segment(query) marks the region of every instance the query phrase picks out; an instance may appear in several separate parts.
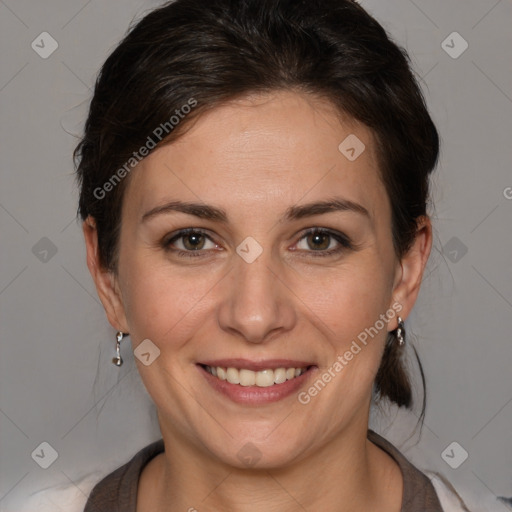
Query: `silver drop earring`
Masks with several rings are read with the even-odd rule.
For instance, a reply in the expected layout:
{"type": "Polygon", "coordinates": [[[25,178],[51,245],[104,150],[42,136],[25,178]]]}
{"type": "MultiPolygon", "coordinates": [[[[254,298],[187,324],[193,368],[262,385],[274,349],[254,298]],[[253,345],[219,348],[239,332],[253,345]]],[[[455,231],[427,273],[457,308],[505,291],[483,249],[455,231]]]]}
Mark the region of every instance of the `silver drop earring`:
{"type": "Polygon", "coordinates": [[[125,335],[123,332],[119,331],[116,334],[116,357],[113,358],[112,361],[115,365],[119,367],[123,364],[123,360],[120,354],[120,343],[125,335]]]}
{"type": "Polygon", "coordinates": [[[398,316],[398,326],[396,330],[396,338],[400,347],[403,347],[405,344],[405,337],[406,335],[404,327],[404,322],[402,318],[398,316]]]}

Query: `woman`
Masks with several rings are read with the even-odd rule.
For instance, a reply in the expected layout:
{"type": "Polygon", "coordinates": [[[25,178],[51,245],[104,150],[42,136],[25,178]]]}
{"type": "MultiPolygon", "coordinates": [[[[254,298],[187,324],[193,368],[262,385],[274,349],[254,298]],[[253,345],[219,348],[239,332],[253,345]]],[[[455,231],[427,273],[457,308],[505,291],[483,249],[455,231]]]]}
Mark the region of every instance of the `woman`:
{"type": "Polygon", "coordinates": [[[429,177],[438,159],[438,135],[403,51],[389,39],[382,27],[355,2],[344,0],[176,0],[148,14],[130,32],[105,62],[95,89],[83,139],[77,148],[80,206],[89,267],[108,318],[116,332],[116,364],[120,366],[127,333],[145,386],[156,406],[163,439],[141,450],[133,459],[95,485],[84,511],[293,511],[297,510],[411,512],[442,511],[450,499],[386,440],[367,428],[372,398],[412,407],[411,385],[402,359],[406,344],[405,322],[414,306],[432,243],[432,227],[427,211],[429,177]]]}

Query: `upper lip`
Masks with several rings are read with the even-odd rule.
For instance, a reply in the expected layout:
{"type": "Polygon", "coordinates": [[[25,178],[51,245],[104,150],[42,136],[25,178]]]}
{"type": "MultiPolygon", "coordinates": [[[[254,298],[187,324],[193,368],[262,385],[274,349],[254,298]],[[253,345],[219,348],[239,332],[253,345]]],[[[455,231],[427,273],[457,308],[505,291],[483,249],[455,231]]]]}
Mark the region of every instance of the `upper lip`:
{"type": "Polygon", "coordinates": [[[294,360],[290,359],[277,359],[259,360],[257,361],[240,358],[230,358],[228,359],[221,359],[202,361],[199,364],[215,367],[246,369],[254,371],[259,371],[267,369],[288,368],[303,368],[315,365],[311,362],[294,360]]]}

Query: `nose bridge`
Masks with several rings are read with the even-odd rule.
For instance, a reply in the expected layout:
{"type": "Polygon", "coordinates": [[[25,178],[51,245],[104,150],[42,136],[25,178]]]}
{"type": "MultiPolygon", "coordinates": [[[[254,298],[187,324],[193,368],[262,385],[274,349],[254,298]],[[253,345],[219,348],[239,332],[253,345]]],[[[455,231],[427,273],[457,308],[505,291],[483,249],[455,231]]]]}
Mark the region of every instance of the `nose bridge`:
{"type": "Polygon", "coordinates": [[[252,343],[262,343],[270,333],[280,329],[284,332],[292,328],[295,321],[294,305],[288,291],[279,278],[278,271],[272,261],[270,250],[264,250],[253,260],[245,256],[256,249],[249,241],[247,246],[243,243],[238,247],[237,254],[234,258],[230,279],[225,285],[225,291],[219,313],[219,324],[223,329],[239,336],[252,343]]]}

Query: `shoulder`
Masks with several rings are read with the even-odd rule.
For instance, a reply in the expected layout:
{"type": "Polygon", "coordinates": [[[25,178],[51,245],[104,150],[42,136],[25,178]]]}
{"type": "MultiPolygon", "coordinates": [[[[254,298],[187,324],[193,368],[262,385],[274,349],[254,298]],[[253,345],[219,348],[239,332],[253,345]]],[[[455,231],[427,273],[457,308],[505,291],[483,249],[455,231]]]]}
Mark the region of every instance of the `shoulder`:
{"type": "Polygon", "coordinates": [[[16,506],[16,512],[111,512],[118,511],[127,512],[131,508],[135,509],[138,480],[143,467],[156,455],[164,451],[163,439],[161,439],[148,445],[140,450],[126,463],[105,476],[102,472],[98,471],[91,473],[80,479],[72,482],[68,481],[39,490],[31,494],[23,503],[16,506]]]}
{"type": "Polygon", "coordinates": [[[404,501],[403,510],[408,510],[407,506],[412,510],[432,510],[446,512],[489,512],[493,510],[512,510],[512,499],[499,498],[482,488],[477,490],[458,484],[454,484],[439,471],[425,468],[419,469],[414,465],[389,441],[373,431],[368,430],[368,439],[384,450],[396,460],[401,469],[404,480],[404,501]]]}
{"type": "Polygon", "coordinates": [[[368,432],[368,439],[374,443],[393,457],[399,466],[402,473],[404,485],[402,510],[429,510],[439,512],[477,512],[476,510],[467,508],[466,504],[460,495],[443,475],[433,472],[422,472],[407,459],[394,445],[384,438],[370,429],[368,432]]]}
{"type": "Polygon", "coordinates": [[[477,512],[473,508],[469,510],[467,502],[464,499],[448,480],[444,476],[439,473],[430,471],[425,471],[425,474],[430,480],[435,489],[444,511],[449,512],[477,512]]]}
{"type": "Polygon", "coordinates": [[[484,512],[497,511],[504,512],[507,510],[512,510],[512,498],[499,498],[490,492],[480,490],[455,487],[445,476],[438,472],[434,471],[425,471],[425,473],[431,481],[435,488],[441,502],[443,506],[443,510],[447,512],[484,512]]]}
{"type": "Polygon", "coordinates": [[[71,484],[67,479],[65,483],[59,484],[33,492],[23,503],[16,506],[16,512],[83,512],[87,499],[88,495],[101,477],[101,473],[99,471],[87,475],[71,484]]]}
{"type": "Polygon", "coordinates": [[[135,510],[139,478],[143,469],[152,458],[164,451],[164,444],[163,439],[159,439],[138,451],[128,462],[106,476],[94,486],[87,500],[84,510],[84,512],[107,512],[135,510]]]}

